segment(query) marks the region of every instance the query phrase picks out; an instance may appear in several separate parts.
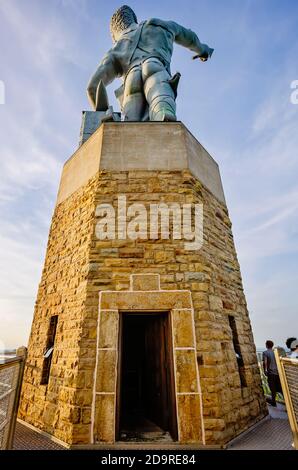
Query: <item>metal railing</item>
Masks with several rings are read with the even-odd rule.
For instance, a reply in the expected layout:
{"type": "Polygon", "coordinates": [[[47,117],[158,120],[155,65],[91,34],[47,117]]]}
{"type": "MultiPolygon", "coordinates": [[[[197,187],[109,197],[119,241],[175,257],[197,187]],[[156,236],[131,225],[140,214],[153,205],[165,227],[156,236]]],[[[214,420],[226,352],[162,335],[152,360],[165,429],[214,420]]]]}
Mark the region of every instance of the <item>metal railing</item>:
{"type": "Polygon", "coordinates": [[[0,450],[6,450],[12,448],[14,434],[16,422],[18,406],[26,354],[26,348],[20,348],[17,352],[17,356],[13,358],[4,358],[0,363],[0,450]]]}
{"type": "Polygon", "coordinates": [[[295,449],[298,450],[298,359],[293,359],[285,357],[280,357],[278,352],[279,351],[275,350],[275,356],[279,374],[283,392],[285,402],[287,410],[289,421],[293,435],[295,449]]]}

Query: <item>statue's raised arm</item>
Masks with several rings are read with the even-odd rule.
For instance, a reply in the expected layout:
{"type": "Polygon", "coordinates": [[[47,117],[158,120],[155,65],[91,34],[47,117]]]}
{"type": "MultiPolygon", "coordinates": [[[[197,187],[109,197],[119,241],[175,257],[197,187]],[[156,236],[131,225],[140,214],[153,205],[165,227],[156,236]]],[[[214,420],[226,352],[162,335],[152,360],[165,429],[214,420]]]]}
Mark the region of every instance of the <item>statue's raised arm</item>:
{"type": "Polygon", "coordinates": [[[175,35],[175,42],[180,45],[186,47],[197,54],[192,59],[199,58],[203,61],[205,61],[212,56],[214,49],[211,48],[206,44],[201,43],[197,35],[192,30],[184,28],[184,27],[178,24],[173,21],[166,22],[175,35]]]}
{"type": "Polygon", "coordinates": [[[170,66],[174,42],[195,52],[194,58],[199,58],[204,62],[211,56],[214,50],[201,42],[195,33],[173,21],[165,21],[153,18],[138,24],[136,15],[129,6],[121,6],[112,17],[110,27],[114,46],[105,56],[88,84],[88,97],[94,109],[99,109],[100,105],[98,101],[98,87],[102,88],[110,83],[117,77],[122,77],[123,85],[116,91],[116,95],[119,100],[124,119],[130,121],[176,121],[176,102],[177,90],[180,74],[171,75],[170,66]]]}

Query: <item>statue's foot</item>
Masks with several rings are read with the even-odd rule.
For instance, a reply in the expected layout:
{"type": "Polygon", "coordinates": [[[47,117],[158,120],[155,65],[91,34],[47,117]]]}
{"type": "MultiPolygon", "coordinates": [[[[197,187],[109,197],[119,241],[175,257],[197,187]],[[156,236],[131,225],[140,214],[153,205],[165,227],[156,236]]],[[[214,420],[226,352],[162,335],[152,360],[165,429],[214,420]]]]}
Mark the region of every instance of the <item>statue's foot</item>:
{"type": "Polygon", "coordinates": [[[176,120],[176,116],[170,113],[166,113],[168,112],[164,113],[164,116],[163,121],[166,122],[175,122],[176,120]]]}
{"type": "Polygon", "coordinates": [[[175,103],[173,99],[171,103],[171,97],[164,97],[168,99],[167,100],[165,99],[162,101],[157,102],[153,108],[154,109],[151,109],[149,113],[150,121],[169,122],[173,122],[177,120],[176,116],[175,107],[175,103]]]}
{"type": "Polygon", "coordinates": [[[174,122],[178,119],[176,119],[176,115],[168,111],[162,110],[164,111],[160,111],[154,115],[154,119],[150,119],[152,120],[162,122],[174,122]]]}

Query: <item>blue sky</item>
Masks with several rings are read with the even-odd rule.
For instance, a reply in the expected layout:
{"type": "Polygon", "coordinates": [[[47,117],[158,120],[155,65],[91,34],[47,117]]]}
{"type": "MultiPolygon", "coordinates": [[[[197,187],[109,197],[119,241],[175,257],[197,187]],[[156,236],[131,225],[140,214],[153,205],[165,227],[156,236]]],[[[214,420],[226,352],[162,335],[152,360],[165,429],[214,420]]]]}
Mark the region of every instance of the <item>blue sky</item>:
{"type": "MultiPolygon", "coordinates": [[[[282,346],[287,335],[298,335],[298,181],[298,106],[290,103],[291,82],[298,79],[298,3],[291,0],[183,0],[146,1],[129,1],[140,21],[151,16],[174,20],[196,31],[200,39],[216,49],[210,62],[191,61],[191,52],[176,46],[172,63],[172,72],[180,71],[182,76],[177,103],[177,115],[219,163],[236,243],[256,344],[260,347],[269,337],[282,346]]],[[[115,9],[121,5],[119,1],[81,0],[0,0],[0,31],[1,53],[0,79],[5,85],[6,102],[0,106],[1,157],[0,163],[0,343],[8,348],[27,343],[38,284],[41,274],[49,228],[63,163],[77,147],[82,109],[89,109],[85,91],[88,80],[106,50],[110,48],[109,20],[115,9]]],[[[110,97],[117,84],[109,88],[110,97]]]]}

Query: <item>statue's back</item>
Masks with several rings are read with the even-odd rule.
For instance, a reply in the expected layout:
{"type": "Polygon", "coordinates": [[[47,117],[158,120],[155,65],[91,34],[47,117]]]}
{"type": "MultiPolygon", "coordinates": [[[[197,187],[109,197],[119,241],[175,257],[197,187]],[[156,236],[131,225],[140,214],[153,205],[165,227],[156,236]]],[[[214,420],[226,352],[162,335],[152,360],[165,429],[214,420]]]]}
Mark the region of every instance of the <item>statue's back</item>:
{"type": "Polygon", "coordinates": [[[166,23],[161,20],[153,18],[145,22],[138,27],[142,28],[137,47],[133,55],[132,60],[133,61],[153,56],[161,58],[164,63],[168,65],[170,62],[173,50],[173,35],[170,30],[166,27],[166,23]]]}

